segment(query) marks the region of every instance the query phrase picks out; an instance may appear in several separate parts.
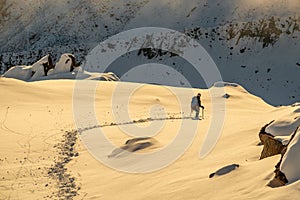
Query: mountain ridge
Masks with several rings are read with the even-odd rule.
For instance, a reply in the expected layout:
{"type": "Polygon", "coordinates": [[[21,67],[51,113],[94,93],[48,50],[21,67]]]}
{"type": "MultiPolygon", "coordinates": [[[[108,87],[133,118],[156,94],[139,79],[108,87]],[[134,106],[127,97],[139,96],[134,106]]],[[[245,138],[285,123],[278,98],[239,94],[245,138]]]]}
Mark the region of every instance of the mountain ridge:
{"type": "MultiPolygon", "coordinates": [[[[284,1],[280,0],[274,1],[262,0],[248,1],[192,0],[187,3],[180,0],[175,2],[170,0],[158,1],[141,1],[133,0],[124,2],[107,0],[99,2],[94,0],[84,1],[79,0],[73,1],[47,1],[41,0],[37,2],[26,0],[19,1],[13,0],[1,0],[0,5],[0,27],[5,31],[0,34],[0,72],[2,73],[12,66],[22,64],[29,65],[49,53],[57,60],[61,54],[68,52],[75,54],[79,61],[84,62],[86,55],[98,44],[107,38],[117,33],[139,27],[153,26],[170,28],[182,32],[195,39],[207,50],[219,68],[224,81],[237,82],[256,95],[260,96],[269,103],[276,105],[292,104],[300,100],[300,82],[299,78],[300,68],[300,60],[297,53],[300,40],[300,19],[297,11],[300,5],[296,0],[284,1]]],[[[163,57],[161,63],[158,58],[149,61],[169,65],[179,72],[190,69],[183,61],[167,59],[163,57]]],[[[116,61],[114,69],[126,65],[134,67],[137,59],[136,53],[132,52],[116,61]]],[[[143,82],[146,77],[152,74],[146,74],[137,80],[124,77],[120,80],[143,82]]],[[[177,75],[171,78],[177,80],[176,86],[185,87],[177,75]]],[[[192,86],[203,88],[207,87],[200,81],[192,86]]],[[[142,61],[149,62],[148,58],[137,58],[142,61]]],[[[118,75],[118,70],[113,72],[118,75]]]]}

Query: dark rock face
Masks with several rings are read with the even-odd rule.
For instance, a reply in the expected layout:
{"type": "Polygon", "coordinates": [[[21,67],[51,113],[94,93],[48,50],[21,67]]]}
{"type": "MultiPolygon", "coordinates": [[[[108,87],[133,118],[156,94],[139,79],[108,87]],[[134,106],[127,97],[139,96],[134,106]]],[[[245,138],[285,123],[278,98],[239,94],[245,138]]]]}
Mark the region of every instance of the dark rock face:
{"type": "Polygon", "coordinates": [[[281,165],[284,154],[286,153],[287,147],[286,147],[282,150],[281,154],[281,158],[280,160],[275,167],[274,174],[275,172],[275,177],[269,182],[268,186],[273,187],[273,188],[276,187],[280,187],[286,185],[288,182],[288,180],[283,172],[280,171],[280,165],[281,165]]]}
{"type": "Polygon", "coordinates": [[[273,137],[274,137],[272,134],[268,133],[265,131],[268,126],[272,124],[275,120],[272,121],[261,128],[260,133],[259,131],[259,136],[261,143],[261,145],[264,145],[265,141],[266,139],[267,141],[268,136],[273,137]]]}
{"type": "Polygon", "coordinates": [[[281,152],[287,147],[280,142],[281,141],[276,140],[272,134],[266,132],[265,130],[268,126],[274,122],[274,120],[272,121],[261,128],[259,135],[260,140],[262,145],[264,145],[263,151],[261,153],[260,159],[262,159],[279,154],[283,153],[281,152]]]}
{"type": "Polygon", "coordinates": [[[54,69],[55,66],[54,65],[50,54],[48,54],[48,61],[45,63],[43,63],[45,76],[47,76],[47,74],[50,69],[54,69]]]}
{"type": "Polygon", "coordinates": [[[279,170],[276,169],[274,172],[275,172],[275,177],[269,182],[268,186],[275,188],[275,187],[279,187],[283,186],[288,183],[288,181],[284,173],[283,173],[279,170]]]}
{"type": "Polygon", "coordinates": [[[279,141],[275,139],[271,136],[267,135],[265,136],[264,137],[264,147],[262,152],[261,153],[260,159],[263,159],[272,156],[276,155],[281,154],[281,153],[286,147],[279,141]]]}

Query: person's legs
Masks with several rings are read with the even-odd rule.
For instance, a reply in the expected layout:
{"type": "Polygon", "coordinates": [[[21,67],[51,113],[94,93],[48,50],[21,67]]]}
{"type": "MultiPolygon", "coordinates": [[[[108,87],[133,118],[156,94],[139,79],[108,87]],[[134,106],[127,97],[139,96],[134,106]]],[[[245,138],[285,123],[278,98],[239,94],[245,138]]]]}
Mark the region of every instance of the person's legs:
{"type": "Polygon", "coordinates": [[[194,110],[196,114],[195,116],[195,119],[199,119],[199,113],[200,111],[199,106],[195,105],[192,105],[191,108],[191,114],[194,110]]]}
{"type": "Polygon", "coordinates": [[[197,120],[199,117],[199,110],[200,112],[199,106],[196,106],[195,109],[196,114],[195,117],[197,120]]]}

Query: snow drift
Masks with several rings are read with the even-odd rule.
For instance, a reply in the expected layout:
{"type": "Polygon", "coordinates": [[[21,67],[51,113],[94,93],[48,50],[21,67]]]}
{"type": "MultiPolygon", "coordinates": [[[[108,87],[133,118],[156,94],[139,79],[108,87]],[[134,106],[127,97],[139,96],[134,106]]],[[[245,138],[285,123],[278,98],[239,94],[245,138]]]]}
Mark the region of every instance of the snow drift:
{"type": "Polygon", "coordinates": [[[284,173],[288,181],[288,184],[290,184],[296,181],[300,180],[300,155],[299,157],[300,149],[300,130],[299,127],[294,137],[288,146],[287,150],[282,159],[282,162],[280,166],[280,170],[284,173]]]}

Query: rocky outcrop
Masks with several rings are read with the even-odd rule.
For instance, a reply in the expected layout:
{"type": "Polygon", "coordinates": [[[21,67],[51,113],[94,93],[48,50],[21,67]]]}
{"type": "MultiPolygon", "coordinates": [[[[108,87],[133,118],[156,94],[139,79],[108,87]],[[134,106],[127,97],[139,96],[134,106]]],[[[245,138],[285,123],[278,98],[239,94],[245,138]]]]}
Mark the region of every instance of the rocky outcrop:
{"type": "Polygon", "coordinates": [[[267,135],[265,135],[264,138],[264,147],[261,153],[260,159],[263,159],[272,156],[277,155],[282,153],[282,151],[287,147],[284,145],[279,141],[275,139],[274,138],[274,137],[267,135]]]}
{"type": "Polygon", "coordinates": [[[285,175],[286,174],[284,174],[279,170],[275,170],[274,173],[275,173],[275,177],[268,183],[268,186],[273,187],[273,188],[283,186],[288,183],[288,181],[285,175]]]}
{"type": "Polygon", "coordinates": [[[259,136],[261,143],[259,144],[264,145],[265,141],[268,137],[268,136],[273,137],[275,137],[271,134],[266,132],[266,128],[274,122],[275,120],[272,121],[261,128],[260,133],[259,131],[259,136]]]}
{"type": "Polygon", "coordinates": [[[260,159],[263,159],[272,156],[277,155],[282,153],[282,152],[286,147],[286,146],[276,139],[274,137],[272,134],[266,132],[266,128],[271,124],[275,121],[274,120],[262,127],[259,133],[259,137],[261,142],[260,144],[264,145],[263,149],[261,153],[260,159]]]}
{"type": "MultiPolygon", "coordinates": [[[[293,142],[293,141],[297,133],[299,134],[298,131],[300,127],[297,127],[293,134],[292,133],[291,138],[289,142],[286,146],[282,151],[281,154],[281,158],[280,160],[275,167],[274,174],[275,172],[275,175],[273,179],[269,182],[268,186],[273,187],[278,187],[286,185],[289,181],[285,173],[284,172],[286,167],[284,167],[282,166],[283,160],[287,160],[287,157],[289,157],[289,155],[285,155],[289,153],[289,151],[294,151],[289,149],[291,149],[290,143],[293,142]]],[[[290,165],[286,171],[290,174],[293,169],[297,169],[295,170],[298,171],[298,167],[294,165],[292,164],[294,163],[288,163],[284,165],[290,165]]],[[[290,156],[293,157],[293,154],[294,153],[290,153],[291,154],[290,156]]],[[[295,144],[293,145],[297,144],[297,141],[294,141],[295,144]]],[[[296,148],[291,148],[293,149],[295,149],[296,148]]],[[[294,158],[291,158],[292,159],[294,160],[294,158]]],[[[292,174],[294,175],[293,171],[292,174]]]]}

